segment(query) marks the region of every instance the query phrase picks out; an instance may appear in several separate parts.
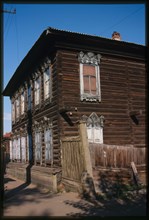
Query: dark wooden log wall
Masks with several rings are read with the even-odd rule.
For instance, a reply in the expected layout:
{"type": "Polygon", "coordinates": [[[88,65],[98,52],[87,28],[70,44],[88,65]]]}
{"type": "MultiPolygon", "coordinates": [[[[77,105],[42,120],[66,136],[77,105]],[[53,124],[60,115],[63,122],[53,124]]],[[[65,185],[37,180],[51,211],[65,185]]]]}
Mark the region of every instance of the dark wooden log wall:
{"type": "MultiPolygon", "coordinates": [[[[33,116],[33,120],[38,120],[36,121],[40,122],[42,121],[44,116],[50,118],[50,119],[52,123],[52,131],[53,147],[52,152],[53,150],[53,160],[52,164],[45,163],[45,149],[44,138],[44,134],[43,132],[42,139],[42,165],[51,166],[56,167],[60,165],[60,148],[59,129],[59,121],[58,102],[58,95],[59,93],[57,92],[59,85],[58,86],[59,81],[57,71],[57,57],[56,57],[51,60],[51,64],[52,82],[52,100],[48,104],[44,104],[44,92],[43,90],[44,88],[42,84],[41,96],[41,100],[42,100],[39,110],[35,111],[34,112],[33,116]]],[[[33,135],[33,140],[35,140],[35,138],[33,135]]],[[[40,76],[43,77],[43,76],[44,75],[40,76]]],[[[34,145],[35,147],[35,142],[34,145]]]]}
{"type": "MultiPolygon", "coordinates": [[[[31,128],[33,145],[33,158],[35,158],[35,138],[34,121],[35,121],[39,122],[40,126],[44,118],[44,116],[50,118],[51,122],[52,122],[53,150],[53,160],[52,164],[47,162],[46,164],[45,159],[45,153],[44,132],[44,125],[42,128],[42,162],[40,165],[40,160],[37,164],[37,165],[58,167],[61,164],[60,159],[60,141],[59,134],[60,130],[59,121],[58,101],[59,89],[59,76],[57,73],[59,70],[57,66],[57,57],[54,55],[52,55],[51,60],[52,83],[52,100],[48,102],[44,101],[44,92],[43,79],[43,75],[41,72],[41,83],[42,81],[41,88],[41,101],[38,107],[34,105],[34,83],[32,80],[32,109],[29,113],[28,111],[27,100],[27,87],[26,90],[26,95],[25,104],[26,113],[24,114],[24,118],[21,119],[21,116],[19,119],[12,127],[12,131],[17,133],[17,134],[21,135],[21,128],[23,132],[26,131],[26,146],[27,150],[26,153],[27,161],[25,162],[28,162],[28,150],[27,135],[27,131],[25,125],[29,126],[29,124],[31,120],[31,125],[30,123],[31,128]]],[[[25,79],[29,81],[31,79],[25,79]]]]}
{"type": "Polygon", "coordinates": [[[90,102],[80,101],[80,90],[79,67],[79,63],[77,57],[79,52],[74,51],[58,50],[58,60],[59,73],[61,76],[59,84],[61,88],[59,88],[60,96],[60,103],[59,108],[66,106],[70,107],[70,111],[69,111],[60,117],[61,136],[71,136],[78,135],[76,123],[84,114],[88,116],[93,112],[96,112],[98,116],[103,115],[105,119],[103,135],[105,144],[115,144],[119,145],[132,144],[139,147],[144,147],[145,143],[145,65],[143,61],[141,61],[129,58],[110,55],[100,54],[102,55],[100,67],[101,91],[101,102],[96,102],[92,103],[90,102]],[[137,116],[139,119],[139,124],[135,123],[130,116],[131,111],[136,112],[142,110],[142,115],[137,116]]]}

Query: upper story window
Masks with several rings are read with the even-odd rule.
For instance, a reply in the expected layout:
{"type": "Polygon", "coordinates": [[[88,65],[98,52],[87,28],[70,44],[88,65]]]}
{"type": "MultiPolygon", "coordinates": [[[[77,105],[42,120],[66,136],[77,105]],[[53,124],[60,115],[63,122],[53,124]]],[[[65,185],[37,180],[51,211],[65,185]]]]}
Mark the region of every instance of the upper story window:
{"type": "Polygon", "coordinates": [[[15,104],[16,102],[16,117],[17,119],[20,115],[20,97],[17,97],[15,104]]]}
{"type": "Polygon", "coordinates": [[[28,85],[27,98],[28,96],[28,110],[31,110],[31,85],[28,85]]]}
{"type": "Polygon", "coordinates": [[[12,101],[12,122],[15,122],[15,101],[12,101]]]}
{"type": "Polygon", "coordinates": [[[90,101],[101,101],[101,97],[100,80],[100,69],[99,67],[101,55],[99,54],[95,55],[94,53],[90,52],[89,52],[85,54],[82,52],[80,52],[78,58],[78,59],[80,63],[80,97],[82,102],[83,100],[90,101]]]}
{"type": "Polygon", "coordinates": [[[39,77],[35,79],[34,90],[34,101],[35,105],[38,105],[40,102],[40,77],[39,77]]]}
{"type": "Polygon", "coordinates": [[[25,92],[23,91],[21,95],[21,115],[24,114],[25,108],[25,92]]]}
{"type": "Polygon", "coordinates": [[[51,94],[51,88],[52,90],[51,85],[51,70],[49,66],[44,72],[44,100],[45,100],[49,98],[51,94]]]}

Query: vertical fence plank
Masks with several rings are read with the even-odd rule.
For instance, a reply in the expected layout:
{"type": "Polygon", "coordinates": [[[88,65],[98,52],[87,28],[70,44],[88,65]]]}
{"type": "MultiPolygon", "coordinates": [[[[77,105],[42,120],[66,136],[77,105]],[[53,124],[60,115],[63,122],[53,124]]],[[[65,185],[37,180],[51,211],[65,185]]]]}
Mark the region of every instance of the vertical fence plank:
{"type": "Polygon", "coordinates": [[[141,165],[146,163],[145,156],[145,149],[147,148],[136,148],[132,146],[121,146],[111,145],[90,143],[90,148],[89,146],[90,151],[94,151],[95,152],[94,157],[92,160],[94,159],[95,161],[95,166],[107,167],[124,168],[130,167],[130,164],[133,160],[136,165],[141,165]],[[94,150],[92,149],[93,147],[94,149],[94,150]]]}

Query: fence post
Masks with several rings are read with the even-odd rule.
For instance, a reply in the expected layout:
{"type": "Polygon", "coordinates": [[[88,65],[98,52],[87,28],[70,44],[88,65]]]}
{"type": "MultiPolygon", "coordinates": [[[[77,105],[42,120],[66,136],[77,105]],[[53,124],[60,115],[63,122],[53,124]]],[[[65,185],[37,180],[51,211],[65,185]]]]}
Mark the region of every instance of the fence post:
{"type": "Polygon", "coordinates": [[[87,172],[90,176],[91,177],[93,178],[92,166],[90,153],[89,149],[89,145],[88,141],[87,132],[86,123],[83,121],[79,121],[79,131],[82,144],[82,145],[84,156],[85,167],[87,172]]]}

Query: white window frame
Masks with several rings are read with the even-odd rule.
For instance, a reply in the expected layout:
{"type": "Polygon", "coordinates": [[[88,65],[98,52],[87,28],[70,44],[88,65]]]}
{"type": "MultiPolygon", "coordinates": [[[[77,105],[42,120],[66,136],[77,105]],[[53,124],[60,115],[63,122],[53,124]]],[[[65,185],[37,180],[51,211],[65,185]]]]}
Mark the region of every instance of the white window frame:
{"type": "Polygon", "coordinates": [[[42,144],[41,139],[42,141],[42,135],[41,131],[35,131],[35,161],[39,161],[38,162],[40,161],[41,163],[42,159],[42,144]]]}
{"type": "Polygon", "coordinates": [[[26,138],[27,137],[23,136],[21,138],[21,156],[22,162],[26,162],[26,138]]]}
{"type": "Polygon", "coordinates": [[[21,148],[20,137],[18,137],[17,140],[16,145],[17,143],[16,148],[16,158],[19,162],[21,159],[21,148]]]}
{"type": "Polygon", "coordinates": [[[40,92],[41,88],[40,89],[41,85],[41,78],[39,77],[35,79],[34,86],[34,102],[35,106],[39,104],[40,102],[40,94],[41,90],[40,92]]]}
{"type": "Polygon", "coordinates": [[[28,110],[31,110],[32,106],[32,90],[31,85],[28,85],[27,92],[28,106],[28,110]]]}
{"type": "Polygon", "coordinates": [[[80,63],[80,91],[81,101],[85,100],[88,101],[101,101],[101,96],[100,81],[100,74],[99,65],[97,66],[95,66],[96,83],[96,94],[94,95],[90,93],[85,93],[84,88],[83,69],[83,65],[92,65],[90,64],[84,64],[80,63]]]}
{"type": "Polygon", "coordinates": [[[44,136],[45,150],[45,161],[48,162],[46,161],[51,161],[52,163],[52,129],[50,128],[45,128],[44,131],[44,136]]]}
{"type": "Polygon", "coordinates": [[[16,110],[16,118],[19,118],[20,114],[20,97],[18,96],[15,102],[16,106],[15,104],[16,110]]]}
{"type": "Polygon", "coordinates": [[[87,132],[88,140],[91,143],[98,143],[103,144],[103,126],[104,116],[102,116],[98,117],[97,114],[93,112],[89,117],[85,116],[86,115],[82,116],[82,118],[85,122],[86,121],[87,132]]]}
{"type": "Polygon", "coordinates": [[[13,139],[12,144],[12,160],[16,160],[16,144],[17,140],[15,139],[13,139]]]}
{"type": "Polygon", "coordinates": [[[21,115],[23,115],[25,111],[25,94],[24,90],[21,94],[21,115]]]}
{"type": "Polygon", "coordinates": [[[86,101],[101,101],[101,94],[100,77],[100,68],[99,64],[100,64],[101,55],[99,54],[95,55],[95,54],[91,52],[83,53],[82,51],[79,53],[78,60],[80,63],[80,97],[81,101],[85,100],[86,101]],[[83,70],[83,65],[88,65],[95,66],[96,76],[96,93],[95,95],[90,93],[85,93],[84,90],[83,70]]]}
{"type": "Polygon", "coordinates": [[[48,99],[51,95],[52,88],[51,77],[51,69],[49,66],[46,70],[45,68],[44,75],[44,100],[48,99]]]}
{"type": "Polygon", "coordinates": [[[15,122],[15,101],[13,101],[12,104],[12,122],[15,122]]]}
{"type": "Polygon", "coordinates": [[[87,126],[88,141],[91,143],[98,143],[103,144],[103,127],[99,126],[87,126]]]}

